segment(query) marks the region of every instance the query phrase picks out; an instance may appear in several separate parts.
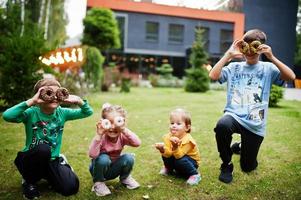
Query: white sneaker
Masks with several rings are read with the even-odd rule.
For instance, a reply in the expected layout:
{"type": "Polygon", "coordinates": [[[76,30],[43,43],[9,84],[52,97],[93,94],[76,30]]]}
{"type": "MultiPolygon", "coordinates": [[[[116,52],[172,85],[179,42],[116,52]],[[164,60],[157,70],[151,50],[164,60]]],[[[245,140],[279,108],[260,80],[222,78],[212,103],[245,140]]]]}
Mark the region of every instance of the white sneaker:
{"type": "Polygon", "coordinates": [[[168,176],[170,173],[170,171],[165,167],[164,167],[160,170],[159,174],[164,176],[168,176]]]}
{"type": "Polygon", "coordinates": [[[128,177],[122,180],[120,180],[121,183],[125,185],[128,189],[135,189],[141,186],[140,185],[134,178],[133,179],[131,175],[128,176],[128,177]]]}
{"type": "Polygon", "coordinates": [[[104,182],[95,182],[93,186],[91,191],[94,192],[96,192],[94,193],[98,196],[105,196],[111,194],[111,192],[104,182]]]}
{"type": "Polygon", "coordinates": [[[201,175],[199,174],[195,174],[197,175],[193,175],[189,177],[186,183],[190,185],[197,185],[201,180],[201,175]]]}

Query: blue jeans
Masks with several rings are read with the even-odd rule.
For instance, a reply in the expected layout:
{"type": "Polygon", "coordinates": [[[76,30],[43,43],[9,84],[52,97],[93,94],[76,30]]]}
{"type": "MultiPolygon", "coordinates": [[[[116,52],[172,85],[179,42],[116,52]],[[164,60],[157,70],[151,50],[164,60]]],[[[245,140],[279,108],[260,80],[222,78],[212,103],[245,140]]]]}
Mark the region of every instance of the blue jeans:
{"type": "Polygon", "coordinates": [[[189,156],[186,155],[181,158],[177,159],[173,156],[169,157],[170,158],[162,157],[165,166],[169,171],[173,171],[174,170],[181,176],[185,178],[188,178],[189,176],[198,174],[197,168],[198,168],[197,162],[189,156]]]}
{"type": "Polygon", "coordinates": [[[124,179],[129,176],[134,164],[134,159],[132,155],[130,154],[124,154],[119,157],[116,161],[112,162],[110,158],[107,154],[104,153],[99,155],[96,159],[92,159],[92,161],[89,170],[93,178],[93,182],[103,182],[103,181],[115,179],[116,177],[120,176],[120,180],[124,179]]]}

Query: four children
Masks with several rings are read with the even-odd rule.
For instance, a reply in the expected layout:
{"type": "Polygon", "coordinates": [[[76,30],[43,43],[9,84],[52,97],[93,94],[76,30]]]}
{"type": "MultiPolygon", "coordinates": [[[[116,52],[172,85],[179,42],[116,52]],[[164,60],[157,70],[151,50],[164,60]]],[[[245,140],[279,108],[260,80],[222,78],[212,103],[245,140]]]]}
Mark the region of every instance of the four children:
{"type": "MultiPolygon", "coordinates": [[[[212,69],[209,75],[212,80],[217,80],[221,83],[227,82],[227,102],[223,116],[217,123],[215,129],[217,146],[222,162],[220,170],[219,180],[229,184],[233,178],[233,165],[231,158],[233,153],[241,154],[240,163],[241,169],[246,172],[254,170],[258,166],[257,155],[265,134],[265,130],[269,96],[272,83],[282,85],[285,80],[292,80],[296,77],[292,70],[274,56],[270,47],[265,44],[266,36],[262,31],[254,29],[247,32],[242,39],[234,41],[231,47],[212,69]],[[231,146],[232,133],[239,133],[242,141],[231,146]],[[244,62],[233,62],[225,66],[230,60],[238,56],[242,56],[247,60],[244,62]],[[264,54],[272,63],[259,61],[260,54],[264,54]]],[[[70,95],[65,98],[57,98],[61,87],[60,83],[54,79],[41,79],[34,87],[35,95],[30,99],[14,106],[3,113],[3,118],[8,122],[24,123],[26,132],[25,148],[17,154],[15,163],[23,179],[23,194],[25,198],[30,199],[37,198],[41,195],[35,184],[41,179],[46,179],[55,191],[66,196],[77,193],[79,186],[78,178],[64,157],[60,153],[64,123],[69,120],[74,120],[90,116],[93,112],[88,103],[76,95],[70,95]],[[60,107],[61,103],[76,104],[79,108],[75,109],[60,107]],[[51,94],[47,101],[40,94],[48,95],[49,90],[51,94]]],[[[104,196],[111,193],[105,182],[119,177],[120,182],[129,189],[139,188],[139,184],[131,175],[134,163],[134,158],[132,154],[121,154],[124,146],[140,147],[141,142],[137,135],[126,127],[126,111],[121,107],[116,105],[104,104],[101,113],[101,119],[96,125],[96,134],[90,145],[89,154],[91,158],[90,171],[94,183],[92,190],[99,196],[104,196]]],[[[196,142],[191,135],[191,118],[187,111],[179,108],[174,110],[170,114],[170,122],[169,133],[163,137],[163,143],[156,143],[155,147],[161,154],[164,166],[159,173],[163,175],[177,174],[186,179],[188,185],[197,185],[201,180],[201,176],[198,170],[200,163],[200,154],[196,142]]]]}

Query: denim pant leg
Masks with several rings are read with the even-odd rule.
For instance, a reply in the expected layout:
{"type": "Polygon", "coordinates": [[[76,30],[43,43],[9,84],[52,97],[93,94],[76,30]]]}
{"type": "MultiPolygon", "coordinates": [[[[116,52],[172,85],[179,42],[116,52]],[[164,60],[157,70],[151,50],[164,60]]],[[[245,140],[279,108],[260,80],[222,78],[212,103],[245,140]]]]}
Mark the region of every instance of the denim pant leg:
{"type": "Polygon", "coordinates": [[[120,180],[122,180],[128,177],[130,174],[132,170],[134,163],[134,157],[130,154],[122,154],[117,160],[112,163],[110,169],[106,175],[107,175],[107,179],[113,179],[119,176],[120,180]]]}
{"type": "Polygon", "coordinates": [[[175,157],[173,156],[166,158],[168,157],[163,157],[162,155],[162,159],[164,163],[164,165],[169,171],[173,171],[175,168],[175,157]]]}
{"type": "Polygon", "coordinates": [[[98,182],[98,181],[102,182],[108,179],[106,175],[110,169],[111,161],[110,157],[106,154],[100,154],[97,158],[92,160],[90,167],[90,172],[93,178],[93,182],[98,182]]]}
{"type": "Polygon", "coordinates": [[[181,158],[177,159],[175,159],[175,170],[181,175],[186,178],[190,177],[189,176],[198,174],[197,168],[198,168],[197,162],[189,156],[186,155],[181,158]]]}

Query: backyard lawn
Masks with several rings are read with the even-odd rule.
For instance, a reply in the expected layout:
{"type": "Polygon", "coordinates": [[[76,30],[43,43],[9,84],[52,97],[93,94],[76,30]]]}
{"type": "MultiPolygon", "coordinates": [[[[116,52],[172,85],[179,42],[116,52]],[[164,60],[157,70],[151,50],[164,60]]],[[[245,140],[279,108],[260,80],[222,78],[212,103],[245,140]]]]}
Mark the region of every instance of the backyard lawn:
{"type": "MultiPolygon", "coordinates": [[[[279,107],[270,109],[269,113],[267,133],[258,156],[259,166],[257,170],[248,174],[241,172],[239,165],[239,156],[233,156],[234,170],[234,181],[228,185],[223,183],[218,180],[220,161],[217,150],[213,129],[217,120],[221,117],[226,98],[224,91],[210,91],[206,93],[187,93],[180,89],[152,89],[132,88],[131,93],[123,94],[116,92],[91,94],[87,98],[94,110],[93,116],[82,120],[66,122],[63,140],[62,151],[77,174],[80,180],[80,190],[77,195],[72,196],[67,199],[118,199],[122,200],[139,199],[185,199],[189,200],[196,199],[217,199],[221,200],[244,199],[258,200],[263,199],[301,199],[301,102],[281,100],[279,107]],[[128,111],[128,127],[138,135],[142,141],[142,145],[138,148],[128,147],[124,151],[134,153],[136,160],[132,175],[142,186],[136,190],[128,190],[119,183],[117,179],[107,182],[113,194],[106,197],[98,197],[90,191],[93,184],[88,169],[90,161],[87,153],[90,142],[95,133],[95,123],[100,117],[100,108],[104,102],[121,105],[128,111]],[[192,135],[198,143],[202,159],[200,169],[202,180],[198,186],[186,186],[185,180],[172,177],[164,177],[158,174],[162,164],[160,155],[152,145],[156,142],[160,142],[163,135],[167,133],[169,124],[169,111],[177,107],[182,107],[190,111],[192,118],[192,135]]],[[[0,123],[0,131],[1,135],[0,146],[0,199],[22,199],[21,178],[13,162],[18,151],[23,148],[25,135],[23,124],[6,123],[1,116],[0,123]]],[[[44,180],[38,183],[43,199],[64,199],[62,196],[51,191],[44,180]]],[[[239,136],[235,135],[233,140],[239,140],[239,136]]]]}

